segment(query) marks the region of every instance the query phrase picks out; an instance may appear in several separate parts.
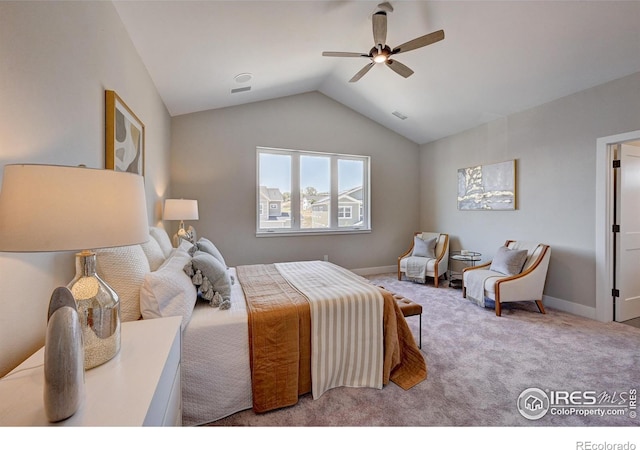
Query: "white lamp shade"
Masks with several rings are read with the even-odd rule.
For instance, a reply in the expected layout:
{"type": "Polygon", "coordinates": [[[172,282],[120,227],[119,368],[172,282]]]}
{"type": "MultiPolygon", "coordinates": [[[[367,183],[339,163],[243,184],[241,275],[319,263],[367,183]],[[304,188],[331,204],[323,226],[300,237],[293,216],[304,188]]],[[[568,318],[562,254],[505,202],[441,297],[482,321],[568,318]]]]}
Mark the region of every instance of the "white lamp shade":
{"type": "Polygon", "coordinates": [[[148,222],[143,177],[131,173],[81,167],[27,164],[5,166],[0,195],[0,251],[15,252],[62,251],[93,249],[138,244],[148,240],[148,222]]]}
{"type": "Polygon", "coordinates": [[[197,200],[181,199],[166,199],[164,205],[163,220],[198,220],[199,217],[198,212],[198,205],[197,200]]]}

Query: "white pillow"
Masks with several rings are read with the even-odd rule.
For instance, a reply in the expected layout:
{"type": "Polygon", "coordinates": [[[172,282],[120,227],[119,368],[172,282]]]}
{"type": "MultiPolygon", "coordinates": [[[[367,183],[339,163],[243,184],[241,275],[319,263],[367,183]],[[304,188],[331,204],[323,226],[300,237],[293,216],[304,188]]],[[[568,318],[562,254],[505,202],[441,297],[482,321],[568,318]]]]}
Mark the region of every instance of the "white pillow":
{"type": "Polygon", "coordinates": [[[155,227],[149,227],[149,233],[159,244],[165,256],[165,258],[169,258],[173,249],[173,246],[169,237],[168,233],[163,228],[155,227]]]}
{"type": "Polygon", "coordinates": [[[140,244],[149,262],[151,272],[157,270],[165,261],[166,257],[157,240],[150,236],[148,241],[142,244],[140,244]]]}
{"type": "Polygon", "coordinates": [[[180,243],[178,248],[186,252],[191,256],[197,251],[197,247],[189,241],[184,239],[180,239],[180,243]]]}
{"type": "Polygon", "coordinates": [[[175,249],[163,265],[154,272],[149,272],[144,278],[140,292],[140,307],[143,319],[148,319],[175,316],[182,316],[182,330],[190,321],[197,298],[197,289],[183,270],[184,266],[190,262],[191,258],[186,252],[180,249],[175,249]]]}
{"type": "Polygon", "coordinates": [[[120,309],[121,321],[138,321],[141,315],[140,308],[140,288],[145,276],[151,269],[145,253],[140,245],[129,246],[100,249],[96,250],[97,258],[96,267],[98,275],[118,294],[120,301],[120,309]]]}

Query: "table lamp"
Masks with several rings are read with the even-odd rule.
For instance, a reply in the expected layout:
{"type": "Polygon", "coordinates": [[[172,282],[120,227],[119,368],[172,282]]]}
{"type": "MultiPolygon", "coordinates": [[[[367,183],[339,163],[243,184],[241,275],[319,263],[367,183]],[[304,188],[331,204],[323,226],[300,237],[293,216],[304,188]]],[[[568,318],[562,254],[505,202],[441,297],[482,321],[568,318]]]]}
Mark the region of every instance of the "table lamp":
{"type": "Polygon", "coordinates": [[[174,246],[178,246],[181,238],[192,241],[195,234],[195,232],[191,226],[189,230],[185,230],[184,220],[199,220],[198,209],[198,205],[197,200],[181,199],[166,199],[164,205],[163,220],[180,220],[179,230],[174,237],[174,246]]]}
{"type": "Polygon", "coordinates": [[[67,286],[76,302],[84,349],[84,369],[90,369],[108,361],[120,351],[120,306],[117,293],[96,274],[96,255],[92,249],[131,245],[145,242],[148,238],[148,222],[143,177],[130,173],[81,167],[29,164],[5,165],[0,196],[0,252],[33,252],[76,251],[76,276],[67,286]]]}

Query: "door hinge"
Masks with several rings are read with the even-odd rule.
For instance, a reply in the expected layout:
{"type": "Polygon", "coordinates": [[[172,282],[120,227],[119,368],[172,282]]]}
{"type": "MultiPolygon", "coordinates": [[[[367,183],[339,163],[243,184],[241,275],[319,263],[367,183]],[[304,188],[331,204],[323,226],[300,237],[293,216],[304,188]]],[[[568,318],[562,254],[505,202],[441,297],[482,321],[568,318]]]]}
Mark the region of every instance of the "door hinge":
{"type": "Polygon", "coordinates": [[[621,232],[620,231],[620,225],[612,225],[612,232],[617,233],[621,232]]]}
{"type": "Polygon", "coordinates": [[[619,297],[620,295],[620,293],[618,289],[612,289],[612,296],[615,297],[619,297]]]}
{"type": "Polygon", "coordinates": [[[613,160],[613,168],[620,168],[621,166],[621,160],[613,160]]]}

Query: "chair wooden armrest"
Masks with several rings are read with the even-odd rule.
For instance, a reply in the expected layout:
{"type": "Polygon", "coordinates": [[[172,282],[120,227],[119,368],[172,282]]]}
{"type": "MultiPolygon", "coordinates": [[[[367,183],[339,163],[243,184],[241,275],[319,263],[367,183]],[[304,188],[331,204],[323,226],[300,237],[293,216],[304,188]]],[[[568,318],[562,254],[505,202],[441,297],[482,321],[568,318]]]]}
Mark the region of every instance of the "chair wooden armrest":
{"type": "Polygon", "coordinates": [[[398,257],[398,261],[405,257],[409,256],[412,252],[414,247],[412,244],[411,246],[405,253],[398,257]]]}
{"type": "Polygon", "coordinates": [[[463,273],[470,270],[483,269],[491,266],[492,261],[490,261],[480,265],[472,266],[464,268],[463,269],[463,273]]]}

